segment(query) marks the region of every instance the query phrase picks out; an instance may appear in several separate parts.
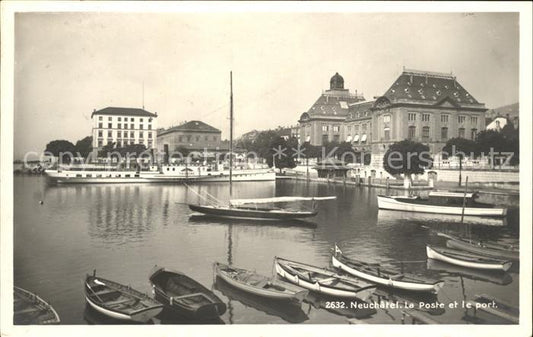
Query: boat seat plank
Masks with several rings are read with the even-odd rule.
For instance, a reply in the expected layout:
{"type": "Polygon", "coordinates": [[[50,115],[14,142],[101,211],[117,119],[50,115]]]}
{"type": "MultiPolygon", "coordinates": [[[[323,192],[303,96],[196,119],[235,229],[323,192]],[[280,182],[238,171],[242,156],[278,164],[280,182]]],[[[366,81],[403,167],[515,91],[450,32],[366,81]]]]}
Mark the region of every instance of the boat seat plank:
{"type": "Polygon", "coordinates": [[[41,311],[43,310],[42,308],[34,307],[30,307],[20,310],[14,312],[15,315],[25,314],[35,312],[41,311]]]}
{"type": "Polygon", "coordinates": [[[398,280],[403,278],[406,275],[402,274],[395,274],[397,275],[392,275],[391,274],[390,279],[394,280],[398,280]]]}
{"type": "Polygon", "coordinates": [[[118,290],[112,289],[103,289],[105,290],[96,291],[98,292],[94,292],[92,293],[97,295],[98,295],[98,296],[112,293],[117,292],[118,292],[118,290]]]}
{"type": "Polygon", "coordinates": [[[113,301],[105,302],[106,305],[114,305],[126,303],[132,301],[132,299],[130,298],[122,298],[124,299],[120,299],[113,301]]]}
{"type": "Polygon", "coordinates": [[[199,293],[185,294],[187,295],[177,296],[172,297],[172,300],[179,300],[192,297],[201,296],[205,297],[205,298],[209,299],[209,297],[208,297],[203,293],[197,292],[199,293]]]}

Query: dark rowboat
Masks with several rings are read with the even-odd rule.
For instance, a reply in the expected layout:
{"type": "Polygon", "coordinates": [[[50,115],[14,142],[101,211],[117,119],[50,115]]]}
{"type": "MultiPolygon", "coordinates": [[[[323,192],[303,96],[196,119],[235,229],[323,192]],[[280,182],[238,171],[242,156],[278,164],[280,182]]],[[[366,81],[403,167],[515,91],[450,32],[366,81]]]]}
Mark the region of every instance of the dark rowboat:
{"type": "Polygon", "coordinates": [[[332,265],[352,275],[377,284],[393,288],[413,291],[437,293],[440,288],[444,285],[444,281],[405,273],[399,273],[395,271],[382,268],[377,264],[372,264],[346,257],[336,245],[332,257],[332,265]]]}
{"type": "Polygon", "coordinates": [[[439,260],[452,264],[470,268],[500,271],[507,271],[512,266],[512,262],[508,260],[496,259],[480,255],[470,253],[466,253],[462,251],[443,248],[439,248],[427,245],[426,248],[428,258],[439,260]]]}
{"type": "Polygon", "coordinates": [[[148,321],[163,310],[163,305],[147,295],[128,286],[109,280],[98,277],[94,275],[87,275],[85,283],[85,297],[88,304],[97,311],[109,317],[116,319],[143,323],[148,321]]]}
{"type": "Polygon", "coordinates": [[[251,271],[230,266],[216,262],[214,266],[216,277],[220,278],[229,284],[243,291],[259,296],[268,298],[274,300],[280,300],[301,302],[308,292],[308,291],[277,280],[272,278],[269,278],[251,271]]]}
{"type": "Polygon", "coordinates": [[[226,305],[211,291],[193,279],[180,272],[168,270],[164,268],[156,266],[149,279],[150,279],[156,299],[185,316],[196,319],[212,319],[217,318],[226,311],[226,305]]]}
{"type": "Polygon", "coordinates": [[[375,289],[375,285],[366,282],[362,280],[347,276],[340,275],[333,271],[323,268],[275,257],[275,266],[277,274],[291,282],[299,286],[321,294],[333,296],[359,299],[364,301],[375,289]]]}
{"type": "Polygon", "coordinates": [[[18,325],[39,325],[60,324],[60,319],[54,308],[47,302],[35,294],[24,289],[14,286],[14,309],[13,324],[18,325]]]}
{"type": "Polygon", "coordinates": [[[469,241],[464,239],[458,238],[450,238],[446,243],[447,247],[458,249],[482,255],[498,258],[502,258],[517,261],[519,260],[519,251],[513,247],[483,242],[481,241],[469,241]]]}
{"type": "Polygon", "coordinates": [[[476,295],[473,300],[469,301],[469,302],[475,310],[475,311],[480,310],[503,319],[510,323],[517,324],[519,323],[519,309],[499,299],[486,295],[476,295]]]}

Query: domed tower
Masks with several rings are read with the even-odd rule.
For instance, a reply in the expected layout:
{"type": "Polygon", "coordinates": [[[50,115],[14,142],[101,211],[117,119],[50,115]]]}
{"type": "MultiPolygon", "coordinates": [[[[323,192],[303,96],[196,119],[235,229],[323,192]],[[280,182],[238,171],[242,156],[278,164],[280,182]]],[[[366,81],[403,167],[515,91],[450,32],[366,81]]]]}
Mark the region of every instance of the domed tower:
{"type": "Polygon", "coordinates": [[[330,90],[343,90],[344,88],[344,81],[343,77],[336,72],[334,76],[330,79],[330,90]]]}

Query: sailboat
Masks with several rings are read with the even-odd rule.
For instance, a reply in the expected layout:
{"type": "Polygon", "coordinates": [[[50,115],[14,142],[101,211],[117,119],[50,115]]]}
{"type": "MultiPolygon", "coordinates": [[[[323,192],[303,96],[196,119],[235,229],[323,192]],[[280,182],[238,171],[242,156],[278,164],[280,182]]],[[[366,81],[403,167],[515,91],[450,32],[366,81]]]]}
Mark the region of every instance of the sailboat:
{"type": "MultiPolygon", "coordinates": [[[[289,196],[278,197],[255,199],[232,199],[226,206],[212,197],[213,201],[206,199],[210,203],[206,205],[189,204],[189,207],[192,211],[199,212],[206,215],[219,217],[258,220],[291,220],[312,217],[317,215],[316,204],[314,201],[335,199],[335,196],[325,197],[311,197],[289,196]],[[309,210],[298,210],[275,206],[279,203],[296,202],[298,201],[313,201],[313,207],[309,210]]],[[[232,72],[230,72],[230,142],[229,170],[230,200],[232,194],[232,183],[233,179],[232,175],[233,159],[233,107],[232,72]]]]}

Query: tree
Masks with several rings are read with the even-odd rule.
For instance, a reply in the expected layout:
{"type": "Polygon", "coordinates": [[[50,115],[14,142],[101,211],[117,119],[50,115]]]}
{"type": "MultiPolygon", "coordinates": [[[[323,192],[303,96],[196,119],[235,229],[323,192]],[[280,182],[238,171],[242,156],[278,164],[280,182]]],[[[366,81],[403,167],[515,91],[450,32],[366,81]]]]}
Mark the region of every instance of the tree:
{"type": "Polygon", "coordinates": [[[49,152],[54,156],[59,158],[60,162],[65,163],[69,163],[73,157],[75,152],[75,145],[70,142],[66,140],[54,140],[46,145],[45,152],[49,152]]]}
{"type": "Polygon", "coordinates": [[[296,165],[294,161],[294,157],[292,155],[291,149],[288,144],[286,140],[281,137],[277,136],[277,138],[272,141],[269,146],[269,154],[266,158],[269,167],[275,166],[280,169],[280,173],[283,168],[294,168],[296,165]]]}
{"type": "Polygon", "coordinates": [[[409,140],[402,140],[404,141],[397,142],[391,145],[385,154],[383,160],[383,165],[385,170],[392,175],[396,175],[403,174],[407,176],[411,179],[411,174],[420,174],[424,173],[425,169],[432,167],[432,159],[427,145],[409,140]]]}
{"type": "Polygon", "coordinates": [[[92,136],[88,136],[78,141],[77,140],[75,147],[75,152],[81,156],[85,158],[91,153],[93,149],[92,144],[93,138],[92,136]]]}
{"type": "Polygon", "coordinates": [[[456,156],[463,160],[465,156],[471,156],[471,157],[479,155],[479,148],[476,142],[468,139],[462,138],[453,138],[449,139],[445,145],[442,150],[443,154],[443,158],[448,158],[448,156],[456,156]]]}

